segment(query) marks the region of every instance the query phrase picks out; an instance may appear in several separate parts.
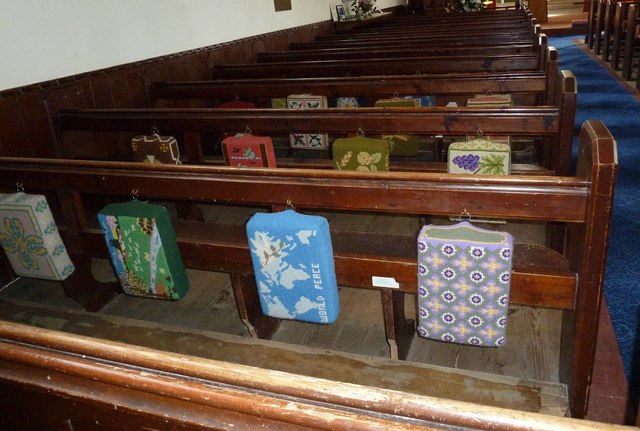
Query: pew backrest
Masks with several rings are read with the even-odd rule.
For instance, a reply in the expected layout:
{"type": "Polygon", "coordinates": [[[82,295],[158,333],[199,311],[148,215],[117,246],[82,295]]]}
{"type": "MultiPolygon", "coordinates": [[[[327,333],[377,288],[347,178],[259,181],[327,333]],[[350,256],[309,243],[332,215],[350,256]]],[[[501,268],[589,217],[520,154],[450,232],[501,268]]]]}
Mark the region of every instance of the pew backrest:
{"type": "Polygon", "coordinates": [[[541,55],[533,53],[507,55],[447,56],[436,56],[430,57],[367,59],[343,60],[327,60],[292,62],[281,62],[274,64],[263,64],[259,63],[215,65],[213,69],[213,78],[234,79],[277,77],[291,78],[308,77],[384,75],[407,75],[458,72],[528,71],[541,69],[541,55]]]}
{"type": "Polygon", "coordinates": [[[522,105],[553,104],[552,93],[548,88],[553,79],[545,71],[513,73],[509,72],[491,73],[446,74],[411,76],[406,75],[329,78],[265,79],[190,81],[156,82],[151,84],[148,91],[152,106],[164,102],[175,102],[179,100],[208,100],[214,106],[219,102],[237,99],[255,101],[261,107],[260,98],[269,103],[271,98],[276,98],[294,94],[304,94],[323,95],[330,100],[345,97],[376,99],[388,97],[410,95],[432,95],[436,97],[436,103],[445,106],[451,97],[484,94],[496,94],[501,93],[512,94],[515,106],[522,105]]]}

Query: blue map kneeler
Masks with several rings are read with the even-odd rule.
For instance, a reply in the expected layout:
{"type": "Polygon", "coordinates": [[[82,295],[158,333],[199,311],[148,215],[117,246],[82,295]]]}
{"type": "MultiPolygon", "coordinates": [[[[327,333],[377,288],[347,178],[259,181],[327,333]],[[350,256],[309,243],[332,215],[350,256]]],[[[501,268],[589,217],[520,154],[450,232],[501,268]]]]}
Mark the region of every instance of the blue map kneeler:
{"type": "Polygon", "coordinates": [[[316,323],[332,323],[337,318],[339,311],[339,300],[328,221],[324,217],[299,214],[292,209],[277,213],[256,213],[248,222],[246,228],[261,306],[264,314],[277,318],[299,320],[316,323]]]}

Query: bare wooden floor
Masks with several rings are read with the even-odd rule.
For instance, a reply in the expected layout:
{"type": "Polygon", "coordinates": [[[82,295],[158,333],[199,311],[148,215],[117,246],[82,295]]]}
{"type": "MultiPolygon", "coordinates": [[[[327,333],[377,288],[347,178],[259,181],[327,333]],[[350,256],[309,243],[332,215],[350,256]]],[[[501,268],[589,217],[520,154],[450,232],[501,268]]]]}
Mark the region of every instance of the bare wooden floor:
{"type": "MultiPolygon", "coordinates": [[[[496,379],[515,378],[516,382],[523,380],[558,382],[561,315],[559,311],[511,306],[506,345],[500,348],[484,348],[451,344],[414,337],[408,360],[416,363],[446,367],[473,373],[488,373],[496,379]]],[[[122,319],[118,330],[110,330],[108,337],[127,341],[127,325],[142,321],[149,330],[161,328],[168,334],[145,342],[158,349],[172,351],[181,350],[190,333],[227,334],[249,339],[249,333],[238,317],[229,278],[227,274],[189,270],[190,289],[185,298],[171,302],[120,295],[97,314],[111,325],[122,319]]],[[[389,358],[389,349],[385,337],[380,295],[377,291],[340,287],[340,317],[330,326],[284,320],[272,340],[287,345],[331,350],[379,358],[389,358]]],[[[29,279],[21,279],[0,291],[0,318],[54,329],[74,331],[65,315],[56,314],[63,310],[80,311],[79,307],[66,299],[59,284],[29,279]]],[[[342,214],[329,220],[333,228],[358,230],[379,230],[398,233],[415,232],[419,222],[418,217],[352,216],[342,214]]],[[[205,210],[207,218],[218,222],[233,223],[244,222],[255,209],[239,208],[224,210],[216,207],[205,210]]],[[[544,241],[544,226],[508,224],[497,227],[510,231],[518,242],[544,241]]],[[[563,385],[552,386],[544,411],[556,414],[565,414],[566,398],[563,385]]],[[[107,260],[94,260],[93,271],[98,280],[114,279],[107,260]]],[[[101,324],[85,317],[83,326],[90,327],[86,334],[101,333],[95,325],[101,324]]],[[[407,316],[415,318],[415,301],[408,295],[406,303],[407,316]]],[[[191,351],[182,353],[205,355],[207,351],[193,347],[191,351]]]]}
{"type": "MultiPolygon", "coordinates": [[[[510,311],[506,345],[501,348],[481,348],[451,344],[415,337],[408,359],[416,362],[528,379],[558,382],[558,361],[560,313],[552,310],[513,306],[510,311]]],[[[249,333],[238,317],[228,275],[189,270],[190,290],[188,295],[180,301],[171,302],[121,295],[97,314],[134,319],[198,331],[212,331],[248,337],[249,333]]],[[[341,287],[340,296],[341,311],[336,323],[327,326],[293,321],[284,321],[272,340],[298,345],[335,350],[378,357],[389,357],[389,348],[385,338],[379,293],[374,291],[341,287]]],[[[34,280],[21,279],[0,292],[0,301],[16,301],[46,305],[64,309],[79,310],[78,306],[67,300],[58,284],[34,280]]],[[[52,322],[33,319],[32,324],[61,330],[52,322]]],[[[413,315],[413,301],[407,297],[407,316],[413,315]]],[[[17,317],[0,313],[0,318],[12,320],[17,317]]]]}

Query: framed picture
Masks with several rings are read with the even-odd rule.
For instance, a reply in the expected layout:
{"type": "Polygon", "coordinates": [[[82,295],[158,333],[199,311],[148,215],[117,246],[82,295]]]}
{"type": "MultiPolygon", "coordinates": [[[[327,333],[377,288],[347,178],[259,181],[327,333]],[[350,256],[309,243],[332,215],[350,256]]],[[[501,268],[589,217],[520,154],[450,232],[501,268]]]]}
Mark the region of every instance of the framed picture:
{"type": "Polygon", "coordinates": [[[276,12],[283,11],[291,10],[292,9],[291,4],[291,0],[274,0],[274,7],[276,12]]]}
{"type": "Polygon", "coordinates": [[[338,20],[338,21],[342,21],[347,19],[347,16],[343,5],[341,4],[337,4],[335,7],[338,20]]]}
{"type": "Polygon", "coordinates": [[[330,13],[332,21],[335,22],[339,20],[337,14],[336,7],[337,3],[332,3],[334,4],[330,4],[330,13]]]}

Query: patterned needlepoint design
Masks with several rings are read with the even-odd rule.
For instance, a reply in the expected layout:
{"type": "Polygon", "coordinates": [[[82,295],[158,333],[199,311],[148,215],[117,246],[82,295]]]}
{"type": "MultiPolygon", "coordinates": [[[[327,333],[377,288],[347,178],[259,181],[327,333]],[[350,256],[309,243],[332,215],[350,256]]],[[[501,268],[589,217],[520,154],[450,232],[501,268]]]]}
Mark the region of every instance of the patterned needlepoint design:
{"type": "Polygon", "coordinates": [[[251,134],[238,134],[234,136],[226,137],[222,142],[222,151],[226,166],[247,167],[276,167],[276,159],[273,146],[272,139],[269,137],[256,136],[251,134]]]}
{"type": "Polygon", "coordinates": [[[143,135],[134,137],[131,141],[132,156],[134,161],[139,162],[153,164],[161,163],[176,164],[180,164],[180,154],[177,140],[171,136],[161,136],[157,134],[151,135],[143,135]]]}
{"type": "Polygon", "coordinates": [[[374,139],[363,136],[357,136],[348,138],[340,138],[335,140],[332,147],[334,166],[337,170],[351,170],[368,172],[389,171],[389,146],[388,142],[382,139],[374,139]]]}
{"type": "Polygon", "coordinates": [[[277,318],[302,320],[317,323],[332,323],[338,315],[339,307],[333,257],[327,220],[322,217],[303,215],[291,210],[272,214],[256,213],[247,224],[247,233],[261,305],[264,314],[277,318]]]}
{"type": "Polygon", "coordinates": [[[74,272],[75,268],[71,261],[63,244],[45,196],[26,194],[21,192],[13,194],[0,194],[0,242],[15,273],[20,276],[53,280],[64,280],[74,272]]]}
{"type": "MultiPolygon", "coordinates": [[[[294,133],[290,134],[290,147],[298,149],[325,150],[328,146],[328,134],[316,132],[310,133],[294,133]]],[[[306,94],[292,94],[287,97],[286,102],[286,108],[291,109],[318,109],[327,108],[327,100],[325,96],[306,94]]]]}
{"type": "Polygon", "coordinates": [[[480,229],[467,222],[462,222],[452,226],[438,226],[432,225],[423,227],[418,238],[418,297],[419,317],[418,332],[420,336],[443,341],[482,346],[502,346],[505,342],[505,337],[509,300],[509,287],[511,270],[513,239],[508,233],[480,229]]]}
{"type": "Polygon", "coordinates": [[[511,150],[509,144],[494,142],[478,138],[470,141],[456,142],[450,144],[448,151],[448,172],[453,173],[476,174],[501,175],[506,175],[510,174],[511,164],[511,150]]]}
{"type": "Polygon", "coordinates": [[[188,280],[177,245],[168,210],[161,206],[133,200],[127,203],[111,204],[102,209],[98,215],[113,266],[123,291],[129,295],[175,300],[184,296],[188,288],[188,280]]]}

